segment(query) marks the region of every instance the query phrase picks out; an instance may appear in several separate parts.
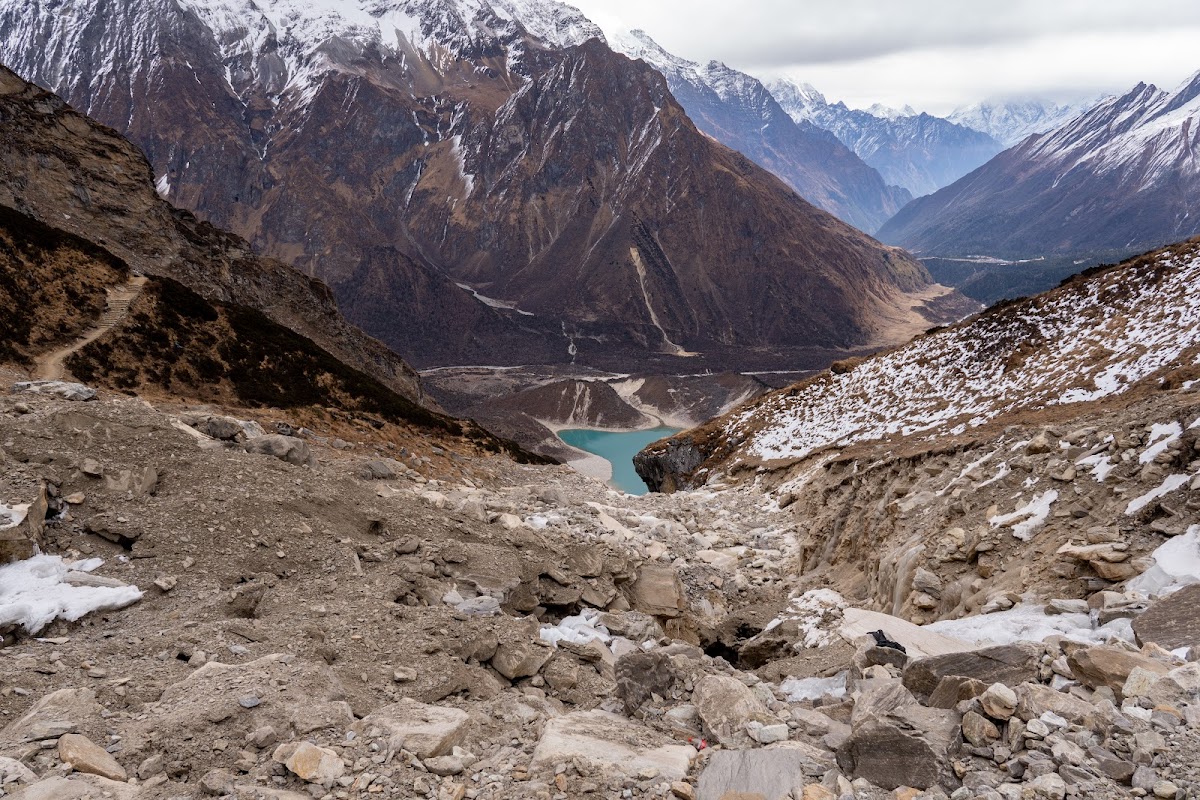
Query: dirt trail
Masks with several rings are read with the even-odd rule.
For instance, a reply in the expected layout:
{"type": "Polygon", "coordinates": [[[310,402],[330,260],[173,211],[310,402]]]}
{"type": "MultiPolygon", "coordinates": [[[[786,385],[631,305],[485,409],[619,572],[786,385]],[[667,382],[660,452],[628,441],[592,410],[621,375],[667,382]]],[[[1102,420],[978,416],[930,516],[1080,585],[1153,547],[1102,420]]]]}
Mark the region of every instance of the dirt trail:
{"type": "Polygon", "coordinates": [[[89,329],[84,335],[63,347],[38,357],[34,371],[34,378],[41,380],[61,380],[65,372],[64,361],[71,355],[102,336],[123,320],[127,316],[131,303],[140,293],[147,279],[142,276],[135,276],[127,283],[109,290],[106,309],[95,326],[89,329]]]}

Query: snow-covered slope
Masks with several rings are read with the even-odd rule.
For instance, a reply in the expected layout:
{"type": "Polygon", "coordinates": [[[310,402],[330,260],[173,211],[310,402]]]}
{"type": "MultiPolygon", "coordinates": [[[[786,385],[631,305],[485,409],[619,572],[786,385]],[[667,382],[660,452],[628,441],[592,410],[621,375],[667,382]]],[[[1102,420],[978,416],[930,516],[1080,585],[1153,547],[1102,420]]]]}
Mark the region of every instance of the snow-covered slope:
{"type": "Polygon", "coordinates": [[[905,189],[893,185],[831,133],[805,119],[793,119],[760,80],[715,60],[702,65],[679,57],[665,50],[642,30],[612,32],[610,44],[628,57],[645,61],[665,76],[672,92],[701,130],[775,173],[806,199],[865,231],[874,231],[912,197],[905,189]]]}
{"type": "MultiPolygon", "coordinates": [[[[1195,384],[1200,371],[1200,242],[1197,238],[1070,283],[1044,295],[983,313],[976,319],[920,337],[902,347],[768,395],[695,432],[683,434],[721,462],[709,466],[726,472],[742,463],[794,462],[819,453],[874,442],[897,444],[905,440],[935,441],[1058,407],[1109,400],[1179,370],[1195,384]]],[[[1149,450],[1142,462],[1152,461],[1157,453],[1149,450]]],[[[1102,470],[1104,464],[1080,464],[1102,470]]]]}
{"type": "Polygon", "coordinates": [[[958,124],[990,135],[1005,147],[1010,147],[1035,134],[1052,131],[1094,106],[1096,100],[1086,100],[1075,103],[1061,104],[1050,101],[1026,100],[1022,101],[985,101],[959,108],[947,116],[949,120],[958,124]]]}
{"type": "Polygon", "coordinates": [[[958,256],[977,254],[1016,258],[1147,249],[1200,233],[1200,79],[1200,72],[1169,93],[1144,83],[1120,97],[1109,97],[1050,133],[1030,137],[951,186],[909,205],[879,232],[882,239],[929,255],[958,256]]]}
{"type": "Polygon", "coordinates": [[[906,188],[916,197],[928,194],[956,180],[984,163],[1003,148],[989,135],[929,114],[919,114],[910,107],[894,109],[876,105],[867,111],[851,109],[841,102],[831,104],[812,85],[774,79],[767,86],[785,111],[799,122],[808,122],[831,132],[868,164],[876,168],[888,183],[906,188]]]}

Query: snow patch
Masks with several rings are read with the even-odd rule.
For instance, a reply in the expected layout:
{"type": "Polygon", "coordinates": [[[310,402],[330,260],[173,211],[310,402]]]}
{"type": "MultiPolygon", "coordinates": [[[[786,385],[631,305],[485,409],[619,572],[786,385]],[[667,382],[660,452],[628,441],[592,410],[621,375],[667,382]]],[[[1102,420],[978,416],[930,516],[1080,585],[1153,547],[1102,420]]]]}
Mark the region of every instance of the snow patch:
{"type": "Polygon", "coordinates": [[[27,516],[30,505],[26,504],[8,505],[0,502],[0,530],[4,530],[14,528],[21,524],[27,516]]]}
{"type": "Polygon", "coordinates": [[[594,609],[583,609],[579,615],[566,617],[557,625],[543,625],[539,634],[542,641],[555,646],[561,641],[583,645],[594,640],[598,640],[606,644],[611,641],[612,637],[606,627],[599,623],[601,612],[594,609]]]}
{"type": "Polygon", "coordinates": [[[803,679],[789,678],[780,683],[780,690],[787,698],[789,702],[795,703],[826,698],[840,699],[846,696],[847,672],[843,671],[833,677],[827,678],[807,678],[803,679]]]}
{"type": "Polygon", "coordinates": [[[1125,515],[1132,515],[1140,511],[1152,502],[1176,490],[1190,482],[1190,476],[1183,474],[1174,474],[1167,477],[1162,484],[1130,502],[1125,511],[1125,515]]]}
{"type": "Polygon", "coordinates": [[[1139,463],[1146,464],[1151,462],[1160,454],[1166,451],[1168,447],[1179,439],[1183,432],[1182,427],[1177,421],[1165,424],[1153,424],[1150,438],[1150,446],[1139,455],[1139,463]]]}
{"type": "Polygon", "coordinates": [[[1200,583],[1200,525],[1192,525],[1185,534],[1172,538],[1156,549],[1151,555],[1155,563],[1150,569],[1125,584],[1126,590],[1137,592],[1153,597],[1164,595],[1183,587],[1200,583]]]}
{"type": "Polygon", "coordinates": [[[845,599],[837,592],[827,589],[814,589],[791,599],[788,609],[764,627],[764,632],[770,631],[787,621],[795,621],[800,637],[796,644],[796,649],[825,647],[837,640],[836,623],[840,621],[843,611],[847,606],[845,599]]]}
{"type": "Polygon", "coordinates": [[[1115,640],[1133,641],[1129,620],[1119,620],[1094,628],[1090,616],[1086,614],[1046,615],[1043,606],[1032,604],[1020,604],[1006,611],[932,623],[923,627],[941,634],[969,641],[979,645],[1000,645],[1021,642],[1039,642],[1050,636],[1061,635],[1079,641],[1100,644],[1115,640]]]}
{"type": "Polygon", "coordinates": [[[1076,461],[1077,466],[1090,466],[1093,470],[1092,474],[1097,483],[1102,483],[1115,468],[1115,465],[1111,463],[1110,456],[1102,454],[1098,454],[1090,456],[1084,457],[1076,461]]]}
{"type": "Polygon", "coordinates": [[[992,517],[987,521],[994,527],[1013,525],[1013,537],[1027,542],[1032,536],[1044,523],[1049,515],[1052,505],[1059,497],[1057,490],[1049,490],[1044,493],[1036,496],[1026,505],[1009,514],[992,517]]]}
{"type": "Polygon", "coordinates": [[[0,567],[0,626],[19,625],[29,633],[36,633],[56,619],[75,621],[92,612],[120,609],[138,601],[144,593],[135,586],[109,587],[71,585],[67,580],[71,572],[92,572],[104,563],[98,558],[69,563],[58,556],[42,555],[0,567]]]}

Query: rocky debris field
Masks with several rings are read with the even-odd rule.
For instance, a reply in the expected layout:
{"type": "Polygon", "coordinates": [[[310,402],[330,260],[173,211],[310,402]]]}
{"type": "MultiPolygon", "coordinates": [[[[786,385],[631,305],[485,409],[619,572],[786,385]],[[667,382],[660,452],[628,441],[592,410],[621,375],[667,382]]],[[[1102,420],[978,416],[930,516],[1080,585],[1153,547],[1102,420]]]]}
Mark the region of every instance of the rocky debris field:
{"type": "Polygon", "coordinates": [[[456,798],[674,798],[707,800],[952,797],[956,798],[1191,797],[1200,789],[1200,651],[1200,580],[1196,484],[1167,480],[1192,469],[1191,395],[1112,419],[1088,432],[1011,430],[993,452],[964,447],[860,467],[829,461],[811,475],[776,476],[775,482],[632,498],[560,467],[525,466],[455,451],[444,443],[257,412],[144,400],[62,386],[15,386],[6,378],[0,417],[0,791],[15,798],[456,798]],[[833,532],[863,541],[846,551],[833,532]]]}

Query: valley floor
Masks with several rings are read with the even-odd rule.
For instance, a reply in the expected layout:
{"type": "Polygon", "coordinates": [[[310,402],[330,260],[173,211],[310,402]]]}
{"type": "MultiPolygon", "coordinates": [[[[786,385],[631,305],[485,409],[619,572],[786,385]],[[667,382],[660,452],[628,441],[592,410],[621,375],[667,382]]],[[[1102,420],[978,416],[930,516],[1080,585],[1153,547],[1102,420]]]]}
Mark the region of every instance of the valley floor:
{"type": "MultiPolygon", "coordinates": [[[[1128,620],[1157,607],[1115,586],[1091,620],[1074,564],[1151,565],[1159,543],[1200,538],[1190,504],[1164,532],[1011,567],[1023,544],[1001,527],[965,557],[930,545],[920,570],[910,558],[876,574],[870,558],[899,558],[928,509],[969,514],[966,489],[1003,496],[1020,475],[1041,474],[1052,457],[1026,456],[1013,478],[993,481],[972,447],[930,450],[891,461],[885,482],[844,473],[845,465],[729,485],[714,476],[702,490],[632,498],[563,467],[522,466],[393,431],[106,393],[91,403],[17,390],[10,372],[0,399],[1,502],[32,507],[15,529],[41,539],[43,595],[12,593],[32,580],[28,561],[0,568],[0,786],[16,798],[113,796],[126,800],[203,793],[296,800],[304,797],[493,798],[725,797],[736,789],[772,798],[893,797],[901,785],[957,797],[1120,797],[1133,785],[1161,797],[1184,797],[1200,784],[1192,756],[1200,751],[1200,667],[1153,645],[1134,647],[1128,620]],[[877,501],[838,493],[856,481],[862,491],[904,482],[912,493],[891,508],[892,528],[868,516],[877,501]],[[877,532],[871,557],[840,552],[822,513],[877,532]],[[30,632],[20,626],[41,612],[73,617],[90,606],[100,610],[30,632]],[[914,626],[983,610],[987,625],[914,626]],[[909,653],[864,644],[861,634],[880,628],[909,653]],[[276,429],[293,434],[283,447],[266,447],[276,429]],[[44,508],[47,522],[39,534],[29,524],[44,508]]],[[[1063,486],[1096,509],[1082,473],[1063,486]]],[[[1059,547],[1055,521],[1037,547],[1059,547]]],[[[1159,631],[1196,623],[1190,610],[1159,631]]],[[[1015,452],[1035,437],[1008,431],[1015,452]]],[[[1162,453],[1190,444],[1179,436],[1162,453]]]]}

